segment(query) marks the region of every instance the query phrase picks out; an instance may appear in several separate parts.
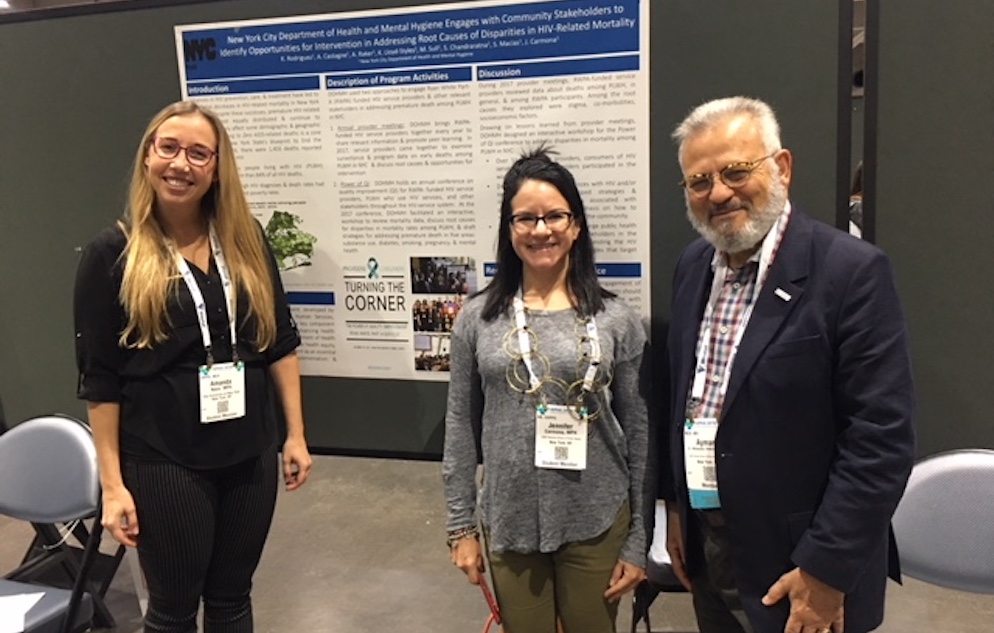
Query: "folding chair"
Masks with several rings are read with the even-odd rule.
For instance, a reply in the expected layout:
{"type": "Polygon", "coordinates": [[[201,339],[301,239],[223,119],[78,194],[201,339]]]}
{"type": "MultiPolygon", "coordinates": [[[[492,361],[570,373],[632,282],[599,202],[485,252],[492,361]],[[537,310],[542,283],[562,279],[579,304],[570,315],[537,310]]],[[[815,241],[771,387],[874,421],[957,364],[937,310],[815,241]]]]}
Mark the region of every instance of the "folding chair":
{"type": "Polygon", "coordinates": [[[646,579],[635,589],[632,604],[632,614],[631,633],[636,633],[638,624],[644,621],[647,633],[652,633],[649,609],[660,593],[669,592],[687,592],[674,573],[669,555],[666,549],[667,515],[664,503],[657,502],[655,513],[655,524],[653,538],[647,562],[646,579]]]}
{"type": "MultiPolygon", "coordinates": [[[[18,570],[7,575],[10,579],[26,582],[34,582],[66,589],[70,589],[77,575],[84,550],[83,546],[89,539],[89,530],[82,520],[63,524],[31,522],[36,534],[25,554],[18,570]],[[81,545],[72,545],[73,540],[81,545]]],[[[93,625],[102,628],[112,628],[117,623],[103,599],[126,552],[124,545],[119,545],[112,555],[96,551],[88,576],[87,587],[93,601],[93,625]]],[[[89,430],[85,423],[75,418],[60,413],[42,417],[66,419],[89,430]]]]}
{"type": "Polygon", "coordinates": [[[0,435],[0,514],[39,525],[67,524],[66,531],[54,544],[46,542],[42,550],[0,580],[0,597],[41,592],[44,597],[25,614],[24,633],[74,633],[88,630],[94,613],[94,605],[99,599],[87,592],[90,571],[98,551],[102,529],[99,520],[94,521],[92,529],[86,530],[81,556],[65,542],[82,520],[100,516],[100,491],[96,452],[89,429],[79,421],[60,416],[45,416],[26,421],[0,435]],[[72,585],[70,590],[37,583],[37,570],[56,562],[71,573],[72,585]]]}
{"type": "Polygon", "coordinates": [[[892,519],[903,573],[922,581],[952,589],[985,594],[994,594],[994,450],[964,449],[937,454],[923,459],[914,466],[905,492],[892,519]]]}

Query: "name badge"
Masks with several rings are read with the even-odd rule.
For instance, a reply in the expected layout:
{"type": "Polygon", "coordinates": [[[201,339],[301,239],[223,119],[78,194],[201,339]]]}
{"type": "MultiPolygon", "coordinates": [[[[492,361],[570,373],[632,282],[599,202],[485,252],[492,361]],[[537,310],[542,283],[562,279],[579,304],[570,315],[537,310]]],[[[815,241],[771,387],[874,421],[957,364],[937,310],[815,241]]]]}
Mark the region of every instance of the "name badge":
{"type": "Polygon", "coordinates": [[[245,378],[244,363],[216,363],[211,366],[203,365],[199,369],[200,422],[206,424],[243,417],[246,409],[245,398],[245,378]]]}
{"type": "Polygon", "coordinates": [[[715,453],[715,443],[719,420],[715,418],[688,418],[684,426],[684,449],[685,469],[691,507],[695,509],[720,509],[715,453]]]}
{"type": "Polygon", "coordinates": [[[535,466],[541,468],[575,470],[584,470],[586,466],[587,444],[587,431],[588,423],[585,417],[580,420],[566,405],[547,405],[536,411],[535,466]]]}

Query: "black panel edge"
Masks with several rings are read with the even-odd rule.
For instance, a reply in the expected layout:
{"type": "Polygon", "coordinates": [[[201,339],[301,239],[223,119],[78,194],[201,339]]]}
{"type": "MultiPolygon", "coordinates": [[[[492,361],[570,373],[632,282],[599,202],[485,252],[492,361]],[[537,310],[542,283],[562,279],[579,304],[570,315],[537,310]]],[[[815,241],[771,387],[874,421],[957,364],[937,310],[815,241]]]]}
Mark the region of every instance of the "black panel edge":
{"type": "Polygon", "coordinates": [[[837,81],[837,113],[838,117],[836,135],[836,201],[835,224],[837,228],[848,232],[849,220],[849,206],[851,173],[852,115],[853,58],[852,51],[853,29],[853,0],[839,0],[838,58],[837,81]]]}
{"type": "Polygon", "coordinates": [[[193,4],[204,4],[210,2],[218,2],[227,0],[120,0],[122,1],[80,5],[72,5],[17,11],[10,13],[0,13],[0,24],[25,22],[99,14],[156,8],[172,7],[193,4]]]}
{"type": "Polygon", "coordinates": [[[872,243],[876,243],[876,172],[878,147],[877,130],[880,88],[879,83],[880,11],[879,0],[866,0],[864,95],[864,136],[863,149],[862,238],[872,243]]]}

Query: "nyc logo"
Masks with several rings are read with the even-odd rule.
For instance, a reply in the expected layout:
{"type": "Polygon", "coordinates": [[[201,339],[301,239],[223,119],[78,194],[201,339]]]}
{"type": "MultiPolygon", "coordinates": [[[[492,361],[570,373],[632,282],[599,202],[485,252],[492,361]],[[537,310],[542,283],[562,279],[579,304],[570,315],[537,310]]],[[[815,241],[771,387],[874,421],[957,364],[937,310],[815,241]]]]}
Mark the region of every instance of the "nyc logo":
{"type": "Polygon", "coordinates": [[[184,39],[184,57],[187,65],[196,68],[196,63],[203,61],[214,61],[217,57],[217,46],[214,38],[192,38],[190,39],[184,39]]]}

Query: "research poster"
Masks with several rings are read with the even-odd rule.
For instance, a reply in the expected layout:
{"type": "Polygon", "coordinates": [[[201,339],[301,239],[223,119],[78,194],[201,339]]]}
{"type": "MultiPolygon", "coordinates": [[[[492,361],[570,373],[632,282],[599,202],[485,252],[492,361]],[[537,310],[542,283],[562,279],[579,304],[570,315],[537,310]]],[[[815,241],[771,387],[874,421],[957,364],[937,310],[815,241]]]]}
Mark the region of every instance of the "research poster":
{"type": "Polygon", "coordinates": [[[216,110],[228,128],[249,202],[273,248],[304,344],[298,351],[305,376],[428,380],[448,380],[451,324],[469,295],[485,286],[494,271],[502,175],[522,152],[543,142],[558,151],[558,160],[573,171],[585,201],[601,282],[649,318],[649,0],[572,0],[476,2],[177,26],[175,40],[183,95],[216,110]]]}

